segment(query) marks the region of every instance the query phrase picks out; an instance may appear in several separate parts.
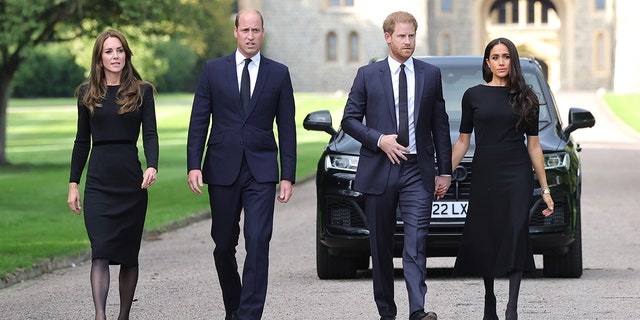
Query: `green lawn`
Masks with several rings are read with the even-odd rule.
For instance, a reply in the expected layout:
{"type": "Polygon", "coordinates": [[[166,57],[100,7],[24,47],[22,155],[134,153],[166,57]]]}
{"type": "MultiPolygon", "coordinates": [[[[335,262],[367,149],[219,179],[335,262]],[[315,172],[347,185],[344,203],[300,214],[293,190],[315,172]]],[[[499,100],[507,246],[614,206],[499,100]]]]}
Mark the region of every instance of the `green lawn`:
{"type": "MultiPolygon", "coordinates": [[[[9,104],[7,135],[7,153],[11,166],[0,168],[0,275],[14,272],[18,268],[28,268],[47,258],[74,255],[89,250],[89,244],[83,224],[83,218],[72,213],[66,203],[68,190],[69,164],[75,131],[76,115],[74,98],[66,99],[45,99],[11,100],[9,104]]],[[[157,101],[158,130],[160,139],[160,156],[158,181],[149,191],[149,206],[145,230],[158,230],[171,223],[184,220],[208,209],[207,195],[196,196],[187,188],[185,144],[192,94],[159,94],[157,101]]],[[[302,121],[308,112],[323,109],[330,109],[334,116],[334,124],[337,128],[346,97],[326,95],[301,93],[296,95],[298,134],[298,154],[297,177],[299,181],[313,176],[318,158],[329,137],[326,133],[306,131],[302,126],[302,121]]]]}
{"type": "Polygon", "coordinates": [[[639,132],[640,132],[640,94],[622,94],[618,95],[614,94],[607,94],[603,97],[616,116],[632,128],[639,132]]]}

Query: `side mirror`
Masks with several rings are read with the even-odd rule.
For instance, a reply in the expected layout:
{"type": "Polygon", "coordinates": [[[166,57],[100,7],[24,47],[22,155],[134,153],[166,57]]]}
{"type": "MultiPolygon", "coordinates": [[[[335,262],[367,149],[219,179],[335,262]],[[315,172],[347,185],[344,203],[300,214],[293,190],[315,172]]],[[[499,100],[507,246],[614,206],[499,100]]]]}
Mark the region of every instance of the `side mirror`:
{"type": "Polygon", "coordinates": [[[570,108],[569,113],[569,124],[564,130],[564,135],[568,137],[572,132],[578,129],[592,127],[595,125],[595,119],[590,111],[584,109],[578,108],[570,108]]]}
{"type": "Polygon", "coordinates": [[[332,126],[332,120],[330,112],[327,110],[321,110],[310,113],[306,116],[303,122],[303,127],[308,130],[317,131],[322,131],[326,132],[332,136],[334,136],[337,132],[332,126]]]}

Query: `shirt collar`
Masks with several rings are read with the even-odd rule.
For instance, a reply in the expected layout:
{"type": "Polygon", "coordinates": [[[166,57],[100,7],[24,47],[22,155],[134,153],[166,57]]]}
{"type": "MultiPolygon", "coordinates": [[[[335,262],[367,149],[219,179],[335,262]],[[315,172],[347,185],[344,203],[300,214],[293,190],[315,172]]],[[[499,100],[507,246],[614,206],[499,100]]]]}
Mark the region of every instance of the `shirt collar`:
{"type": "MultiPolygon", "coordinates": [[[[389,57],[387,58],[390,69],[391,70],[393,74],[395,74],[399,72],[401,63],[397,62],[394,58],[389,57]]],[[[409,72],[413,72],[414,68],[413,57],[411,57],[406,61],[404,62],[405,66],[405,70],[409,72]]]]}
{"type": "MultiPolygon", "coordinates": [[[[241,54],[237,49],[235,55],[236,65],[244,64],[244,60],[247,58],[241,54]]],[[[253,63],[254,63],[259,66],[261,58],[261,55],[259,51],[255,56],[251,57],[253,63]]]]}

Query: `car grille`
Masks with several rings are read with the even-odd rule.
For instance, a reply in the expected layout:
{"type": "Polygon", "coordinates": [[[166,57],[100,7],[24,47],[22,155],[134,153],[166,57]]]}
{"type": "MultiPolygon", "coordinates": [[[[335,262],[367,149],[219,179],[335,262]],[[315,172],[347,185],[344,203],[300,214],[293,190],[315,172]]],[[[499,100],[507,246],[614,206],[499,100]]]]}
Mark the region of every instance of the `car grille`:
{"type": "MultiPolygon", "coordinates": [[[[364,206],[357,201],[345,197],[337,196],[327,196],[325,203],[326,207],[324,211],[328,214],[325,217],[327,226],[336,228],[341,230],[354,229],[367,229],[366,216],[362,208],[364,206]]],[[[544,217],[541,213],[546,207],[546,204],[537,196],[536,208],[531,210],[529,226],[534,227],[565,226],[570,219],[566,216],[570,213],[566,209],[567,205],[565,197],[554,198],[554,214],[548,217],[544,217]]],[[[461,181],[453,181],[443,200],[455,201],[460,200],[465,201],[469,199],[471,188],[472,171],[470,162],[464,162],[459,165],[466,167],[467,173],[467,177],[461,181]]],[[[446,220],[451,223],[444,225],[439,225],[440,231],[451,233],[460,233],[462,229],[464,219],[446,220]]],[[[400,234],[403,233],[403,225],[399,210],[397,212],[397,219],[396,232],[400,234]]]]}
{"type": "Polygon", "coordinates": [[[335,197],[327,197],[326,205],[327,204],[326,212],[328,213],[327,218],[327,225],[339,227],[356,228],[365,228],[364,215],[357,202],[352,200],[346,200],[335,197]]]}
{"type": "Polygon", "coordinates": [[[554,213],[547,217],[544,216],[540,213],[546,208],[546,204],[542,200],[537,201],[536,206],[530,213],[529,227],[539,227],[552,226],[565,225],[569,220],[567,216],[568,212],[564,209],[567,209],[566,200],[562,198],[558,198],[554,197],[554,213]]]}
{"type": "Polygon", "coordinates": [[[461,181],[456,180],[451,182],[451,185],[444,197],[444,200],[456,201],[461,200],[468,200],[470,195],[471,187],[471,180],[472,176],[471,163],[469,162],[463,162],[459,165],[464,167],[467,171],[467,175],[465,179],[461,181]]]}

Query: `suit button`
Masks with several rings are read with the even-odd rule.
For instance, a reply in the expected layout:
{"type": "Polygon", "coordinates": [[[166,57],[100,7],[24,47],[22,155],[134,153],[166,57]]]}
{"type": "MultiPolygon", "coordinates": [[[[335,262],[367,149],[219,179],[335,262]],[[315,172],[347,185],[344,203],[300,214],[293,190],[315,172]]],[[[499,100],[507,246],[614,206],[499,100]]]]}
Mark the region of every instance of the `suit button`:
{"type": "Polygon", "coordinates": [[[240,144],[243,145],[244,143],[244,141],[242,140],[240,140],[240,144]]]}

